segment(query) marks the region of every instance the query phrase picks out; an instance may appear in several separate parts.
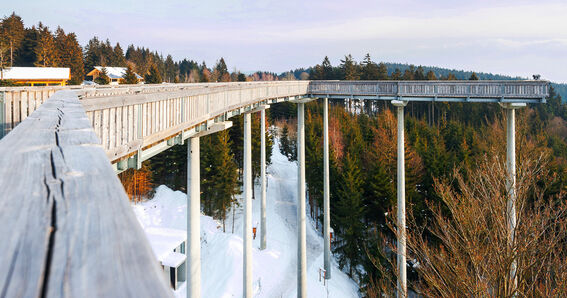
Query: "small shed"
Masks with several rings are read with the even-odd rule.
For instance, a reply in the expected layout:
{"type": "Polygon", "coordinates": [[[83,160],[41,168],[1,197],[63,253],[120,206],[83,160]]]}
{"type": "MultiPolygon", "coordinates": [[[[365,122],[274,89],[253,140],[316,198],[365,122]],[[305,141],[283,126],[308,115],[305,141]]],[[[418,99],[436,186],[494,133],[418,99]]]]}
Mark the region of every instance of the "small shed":
{"type": "MultiPolygon", "coordinates": [[[[116,85],[123,82],[127,67],[112,67],[94,66],[96,67],[86,75],[89,80],[93,81],[97,79],[102,73],[105,68],[107,75],[110,79],[110,85],[116,85]]],[[[143,77],[142,77],[136,73],[135,74],[139,82],[143,82],[143,77]]]]}
{"type": "Polygon", "coordinates": [[[186,231],[182,230],[163,228],[144,228],[146,234],[153,251],[161,265],[166,278],[170,283],[173,290],[178,290],[186,280],[186,247],[187,243],[186,239],[186,231]]]}
{"type": "Polygon", "coordinates": [[[28,84],[32,86],[37,85],[45,86],[56,85],[64,86],[69,79],[70,81],[70,68],[50,67],[9,67],[0,71],[0,80],[11,80],[18,84],[28,84]]]}

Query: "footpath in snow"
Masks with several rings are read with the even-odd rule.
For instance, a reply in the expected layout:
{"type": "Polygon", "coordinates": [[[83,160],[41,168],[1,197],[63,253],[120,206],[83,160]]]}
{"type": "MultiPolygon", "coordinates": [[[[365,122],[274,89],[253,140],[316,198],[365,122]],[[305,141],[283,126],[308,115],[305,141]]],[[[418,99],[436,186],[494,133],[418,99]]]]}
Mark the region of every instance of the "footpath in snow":
{"type": "MultiPolygon", "coordinates": [[[[275,140],[272,150],[272,163],[267,170],[267,249],[259,251],[260,241],[260,201],[259,196],[253,201],[253,225],[258,227],[257,236],[253,243],[253,273],[254,297],[297,297],[297,164],[290,161],[280,153],[278,140],[275,140]]],[[[243,290],[243,274],[242,207],[235,210],[234,227],[234,234],[232,234],[232,217],[226,219],[226,233],[222,231],[222,224],[208,216],[201,215],[202,296],[214,298],[225,297],[241,297],[243,290]]],[[[319,280],[319,268],[323,268],[323,234],[315,229],[315,224],[308,215],[307,228],[307,286],[308,297],[360,297],[356,283],[338,269],[336,261],[332,262],[332,277],[325,286],[319,280]]],[[[185,193],[174,191],[162,185],[158,187],[153,199],[133,206],[135,212],[143,228],[168,228],[186,230],[186,212],[187,198],[185,193]]],[[[185,290],[181,289],[175,294],[179,297],[185,297],[185,290]]],[[[260,186],[255,184],[255,194],[260,195],[260,186]]]]}

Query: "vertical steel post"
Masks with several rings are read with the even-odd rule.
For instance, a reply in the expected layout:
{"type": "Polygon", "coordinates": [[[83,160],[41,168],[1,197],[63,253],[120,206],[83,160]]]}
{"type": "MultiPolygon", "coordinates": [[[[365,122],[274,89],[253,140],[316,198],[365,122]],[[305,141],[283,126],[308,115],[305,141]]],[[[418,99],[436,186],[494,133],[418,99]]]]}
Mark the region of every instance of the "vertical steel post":
{"type": "Polygon", "coordinates": [[[251,298],[253,294],[252,275],[252,187],[251,156],[251,116],[249,112],[244,115],[244,147],[243,145],[244,153],[243,152],[244,159],[243,172],[244,180],[244,212],[243,243],[244,247],[243,260],[243,297],[247,298],[251,298]]]}
{"type": "Polygon", "coordinates": [[[406,262],[406,228],[405,205],[405,161],[404,138],[404,108],[408,102],[395,100],[391,102],[397,107],[397,260],[398,268],[397,295],[399,298],[407,297],[406,262]]]}
{"type": "Polygon", "coordinates": [[[324,141],[323,145],[324,173],[324,268],[326,273],[325,278],[330,280],[331,276],[331,272],[330,259],[331,254],[330,249],[330,211],[329,174],[329,146],[328,123],[328,98],[325,97],[323,107],[323,129],[324,141]]]}
{"type": "Polygon", "coordinates": [[[298,178],[298,197],[297,208],[298,240],[297,283],[297,296],[301,298],[306,296],[306,287],[307,281],[306,277],[307,273],[306,266],[306,217],[305,174],[305,142],[304,109],[305,103],[298,103],[298,116],[297,139],[298,178]]]}
{"type": "Polygon", "coordinates": [[[265,109],[262,109],[260,113],[261,115],[261,132],[260,130],[261,138],[261,199],[261,242],[260,249],[263,250],[266,248],[266,233],[267,235],[266,226],[266,154],[265,125],[265,109]]]}
{"type": "Polygon", "coordinates": [[[201,274],[200,249],[200,154],[199,137],[192,137],[188,149],[187,178],[187,196],[188,200],[187,205],[187,237],[186,258],[187,256],[186,270],[187,298],[200,298],[201,274]]]}

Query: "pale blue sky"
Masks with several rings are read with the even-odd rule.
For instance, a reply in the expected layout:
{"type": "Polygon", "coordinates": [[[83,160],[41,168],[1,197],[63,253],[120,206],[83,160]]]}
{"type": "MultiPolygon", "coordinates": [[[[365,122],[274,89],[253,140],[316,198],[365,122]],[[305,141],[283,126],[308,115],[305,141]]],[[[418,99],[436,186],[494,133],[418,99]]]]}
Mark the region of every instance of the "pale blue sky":
{"type": "Polygon", "coordinates": [[[14,11],[23,18],[27,26],[41,22],[54,29],[58,24],[68,31],[77,32],[82,46],[93,36],[121,43],[124,49],[130,43],[173,55],[176,60],[186,57],[198,61],[206,61],[210,67],[220,56],[224,57],[231,70],[235,68],[242,71],[262,70],[280,72],[299,67],[305,67],[320,63],[326,54],[335,66],[345,54],[350,53],[359,61],[368,51],[375,60],[437,66],[522,76],[527,77],[539,72],[543,78],[567,83],[567,0],[511,1],[480,0],[475,1],[441,0],[358,1],[312,0],[265,1],[217,0],[191,1],[101,0],[95,1],[57,0],[21,0],[2,6],[2,16],[14,11]]]}

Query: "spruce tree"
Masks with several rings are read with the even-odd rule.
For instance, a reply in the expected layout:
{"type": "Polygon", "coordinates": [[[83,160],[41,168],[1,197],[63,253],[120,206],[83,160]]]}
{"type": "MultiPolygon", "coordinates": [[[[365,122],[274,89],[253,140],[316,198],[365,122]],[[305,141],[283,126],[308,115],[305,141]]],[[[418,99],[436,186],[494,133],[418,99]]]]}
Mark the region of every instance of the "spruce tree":
{"type": "Polygon", "coordinates": [[[351,54],[345,56],[344,60],[341,60],[341,68],[343,72],[345,81],[346,80],[357,80],[359,79],[359,75],[358,71],[357,66],[351,54]]]}
{"type": "Polygon", "coordinates": [[[473,72],[470,77],[469,80],[479,80],[479,79],[478,75],[474,72],[473,72]]]}
{"type": "Polygon", "coordinates": [[[427,80],[437,80],[437,78],[435,74],[431,69],[427,74],[426,77],[427,80]]]}
{"type": "Polygon", "coordinates": [[[123,79],[121,83],[126,84],[136,84],[138,83],[138,79],[131,66],[129,64],[123,76],[123,79]]]}
{"type": "MultiPolygon", "coordinates": [[[[2,21],[0,25],[0,40],[2,40],[0,43],[0,52],[4,47],[4,50],[8,49],[7,54],[9,58],[9,66],[13,66],[14,62],[16,58],[17,52],[20,47],[25,34],[24,25],[22,19],[17,15],[13,12],[9,17],[5,17],[2,21]]],[[[8,60],[4,58],[3,60],[8,60]]]]}
{"type": "Polygon", "coordinates": [[[333,70],[333,68],[328,57],[326,55],[321,65],[322,69],[323,76],[319,79],[327,80],[334,79],[333,70]]]}
{"type": "Polygon", "coordinates": [[[222,220],[224,233],[226,231],[225,224],[227,213],[233,206],[236,202],[234,196],[240,192],[238,177],[237,166],[235,162],[233,153],[231,152],[230,135],[227,129],[217,133],[213,136],[214,154],[213,167],[212,169],[214,173],[212,177],[214,184],[214,190],[216,206],[216,213],[218,218],[222,220]]]}
{"type": "Polygon", "coordinates": [[[362,66],[362,72],[361,79],[364,80],[378,80],[379,78],[379,71],[378,67],[371,59],[370,55],[367,53],[363,61],[362,66]]]}
{"type": "Polygon", "coordinates": [[[343,159],[343,164],[337,192],[338,201],[336,205],[336,216],[335,221],[338,228],[337,243],[336,250],[339,254],[339,267],[342,269],[348,265],[348,276],[353,277],[355,273],[359,275],[360,273],[356,267],[363,262],[364,251],[363,248],[365,227],[362,221],[364,216],[363,195],[363,191],[362,187],[364,183],[358,164],[359,164],[358,157],[347,152],[343,159]]]}
{"type": "Polygon", "coordinates": [[[387,80],[389,79],[388,74],[388,70],[386,64],[381,62],[378,66],[378,75],[377,79],[380,80],[387,80]]]}
{"type": "Polygon", "coordinates": [[[99,84],[100,85],[108,85],[111,81],[111,80],[108,76],[107,68],[103,67],[99,76],[95,79],[95,83],[99,84]]]}
{"type": "Polygon", "coordinates": [[[149,73],[145,75],[144,79],[146,84],[158,84],[162,83],[162,78],[158,69],[156,65],[154,64],[153,63],[149,70],[149,73]]]}
{"type": "Polygon", "coordinates": [[[39,32],[39,38],[38,43],[35,49],[35,52],[37,59],[35,63],[34,62],[35,66],[44,67],[53,67],[58,66],[58,62],[57,51],[54,38],[48,28],[43,26],[40,23],[39,32]]]}

